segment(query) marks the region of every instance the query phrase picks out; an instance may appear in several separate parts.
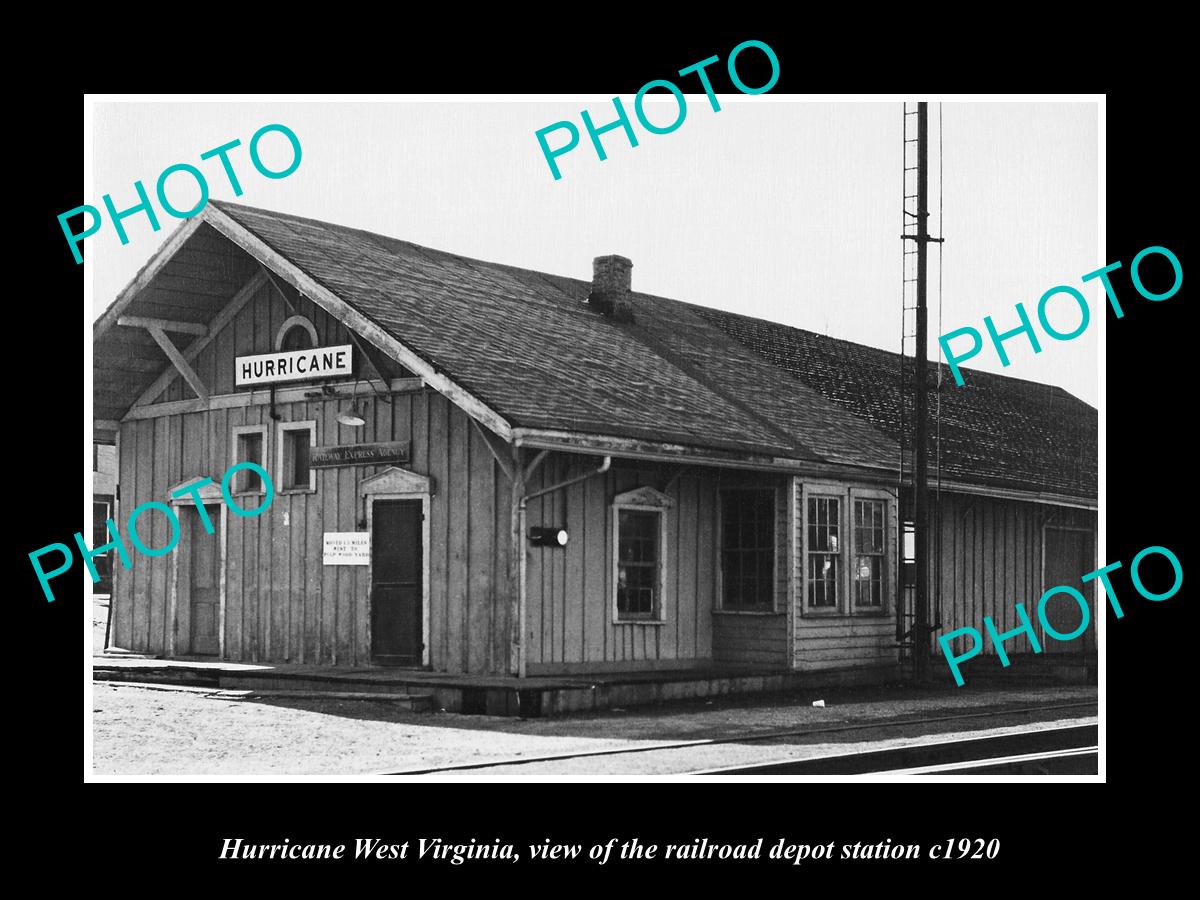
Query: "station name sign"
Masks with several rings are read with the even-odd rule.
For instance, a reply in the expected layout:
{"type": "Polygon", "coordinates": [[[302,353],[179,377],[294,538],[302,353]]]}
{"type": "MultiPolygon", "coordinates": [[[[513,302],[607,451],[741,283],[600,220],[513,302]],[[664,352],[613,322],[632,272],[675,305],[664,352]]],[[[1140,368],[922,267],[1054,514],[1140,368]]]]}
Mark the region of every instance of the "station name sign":
{"type": "Polygon", "coordinates": [[[241,386],[269,383],[305,381],[343,375],[352,375],[352,344],[326,347],[235,357],[235,386],[241,386]]]}

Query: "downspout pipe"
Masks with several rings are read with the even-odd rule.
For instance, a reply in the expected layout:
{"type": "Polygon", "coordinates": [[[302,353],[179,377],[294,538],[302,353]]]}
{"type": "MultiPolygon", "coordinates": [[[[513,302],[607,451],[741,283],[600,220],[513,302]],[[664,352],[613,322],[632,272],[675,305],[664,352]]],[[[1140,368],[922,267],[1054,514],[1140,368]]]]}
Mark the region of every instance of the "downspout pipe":
{"type": "Polygon", "coordinates": [[[607,472],[611,466],[612,456],[605,456],[599,468],[556,484],[525,495],[520,499],[520,510],[524,511],[527,501],[589,479],[594,476],[607,472]]]}
{"type": "Polygon", "coordinates": [[[517,532],[519,543],[516,549],[518,554],[518,601],[519,639],[517,657],[517,677],[524,678],[527,674],[526,630],[527,624],[526,506],[528,501],[552,492],[557,491],[609,471],[613,458],[606,455],[598,468],[537,491],[520,496],[517,506],[517,532]]]}

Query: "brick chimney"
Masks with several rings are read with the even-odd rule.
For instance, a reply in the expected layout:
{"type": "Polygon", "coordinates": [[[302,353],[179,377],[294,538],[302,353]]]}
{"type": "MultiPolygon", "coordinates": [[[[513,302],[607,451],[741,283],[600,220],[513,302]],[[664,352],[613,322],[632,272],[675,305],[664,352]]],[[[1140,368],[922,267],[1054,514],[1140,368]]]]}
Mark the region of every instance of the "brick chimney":
{"type": "Polygon", "coordinates": [[[593,280],[588,303],[616,321],[633,322],[633,305],[631,293],[631,276],[632,262],[627,258],[617,255],[595,257],[593,264],[593,280]]]}

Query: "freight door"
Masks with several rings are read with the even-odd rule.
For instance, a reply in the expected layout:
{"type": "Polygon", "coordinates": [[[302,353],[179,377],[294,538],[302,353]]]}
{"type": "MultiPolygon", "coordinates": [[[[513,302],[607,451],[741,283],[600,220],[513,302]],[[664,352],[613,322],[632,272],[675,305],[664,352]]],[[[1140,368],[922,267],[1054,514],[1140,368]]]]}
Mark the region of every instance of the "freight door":
{"type": "MultiPolygon", "coordinates": [[[[1074,587],[1089,600],[1089,624],[1083,635],[1070,641],[1059,641],[1047,635],[1042,649],[1048,653],[1084,652],[1095,649],[1096,626],[1093,582],[1081,583],[1082,576],[1095,570],[1092,532],[1087,530],[1049,527],[1045,529],[1044,591],[1059,585],[1074,587]]],[[[1047,622],[1060,634],[1070,634],[1080,626],[1082,614],[1077,602],[1068,594],[1060,593],[1049,599],[1045,610],[1047,622]]]]}
{"type": "Polygon", "coordinates": [[[375,500],[373,504],[371,550],[372,659],[376,664],[398,666],[419,666],[422,661],[423,645],[422,598],[423,590],[422,503],[418,500],[375,500]]]}

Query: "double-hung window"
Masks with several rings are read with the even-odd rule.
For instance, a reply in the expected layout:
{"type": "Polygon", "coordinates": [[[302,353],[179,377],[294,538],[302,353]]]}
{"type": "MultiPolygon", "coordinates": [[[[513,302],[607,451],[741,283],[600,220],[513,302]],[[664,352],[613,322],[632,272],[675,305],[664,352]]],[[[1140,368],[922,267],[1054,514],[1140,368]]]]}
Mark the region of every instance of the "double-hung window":
{"type": "Polygon", "coordinates": [[[807,505],[807,561],[808,607],[814,610],[838,610],[841,605],[841,516],[842,501],[840,497],[809,495],[807,505]]]}
{"type": "Polygon", "coordinates": [[[857,608],[872,608],[878,610],[883,608],[886,562],[886,501],[879,499],[857,499],[853,500],[854,516],[855,566],[853,575],[854,591],[854,603],[857,608]]]}
{"type": "Polygon", "coordinates": [[[839,614],[878,614],[888,611],[890,585],[894,578],[890,571],[894,542],[890,524],[888,495],[879,489],[822,485],[806,487],[805,518],[806,592],[804,612],[839,614]]]}
{"type": "Polygon", "coordinates": [[[664,611],[662,598],[666,544],[665,536],[667,511],[673,504],[669,497],[652,488],[643,487],[618,495],[613,502],[613,619],[615,623],[638,622],[658,624],[663,621],[664,611]]]}
{"type": "Polygon", "coordinates": [[[618,539],[617,614],[620,619],[657,619],[659,574],[660,511],[619,510],[618,539]]]}

